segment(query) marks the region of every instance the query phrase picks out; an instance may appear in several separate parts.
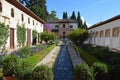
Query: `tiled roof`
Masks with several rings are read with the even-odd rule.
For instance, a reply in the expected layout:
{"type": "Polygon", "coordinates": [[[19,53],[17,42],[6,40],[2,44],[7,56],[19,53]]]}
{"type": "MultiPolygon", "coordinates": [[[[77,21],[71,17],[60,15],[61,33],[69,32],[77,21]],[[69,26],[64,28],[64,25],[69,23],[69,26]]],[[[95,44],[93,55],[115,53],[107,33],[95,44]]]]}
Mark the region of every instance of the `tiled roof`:
{"type": "Polygon", "coordinates": [[[88,30],[99,26],[102,25],[106,24],[107,23],[112,22],[112,21],[120,19],[120,15],[118,15],[109,19],[95,24],[91,26],[90,25],[90,29],[89,27],[88,30]]]}
{"type": "Polygon", "coordinates": [[[77,23],[77,21],[76,20],[68,19],[59,19],[57,20],[50,21],[47,23],[77,23]]]}

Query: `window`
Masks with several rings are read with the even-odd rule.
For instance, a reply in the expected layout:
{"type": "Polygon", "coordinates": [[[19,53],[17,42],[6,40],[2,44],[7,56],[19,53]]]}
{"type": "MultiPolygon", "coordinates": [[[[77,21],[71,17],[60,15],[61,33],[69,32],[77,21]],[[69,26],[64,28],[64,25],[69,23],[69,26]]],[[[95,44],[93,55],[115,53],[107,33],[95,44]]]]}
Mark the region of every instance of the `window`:
{"type": "Polygon", "coordinates": [[[22,13],[21,16],[21,20],[24,21],[24,17],[22,13]]]}
{"type": "Polygon", "coordinates": [[[98,37],[98,30],[95,35],[95,37],[98,37]]]}
{"type": "Polygon", "coordinates": [[[113,28],[113,31],[112,36],[114,37],[118,37],[119,33],[119,27],[115,28],[113,28]]]}
{"type": "Polygon", "coordinates": [[[105,37],[110,37],[110,29],[107,29],[105,32],[105,37]]]}
{"type": "Polygon", "coordinates": [[[28,18],[28,24],[30,24],[30,18],[28,18]]]}
{"type": "Polygon", "coordinates": [[[33,26],[34,24],[34,19],[33,21],[33,26]]]}
{"type": "Polygon", "coordinates": [[[0,1],[0,12],[2,12],[2,3],[0,1]]]}
{"type": "Polygon", "coordinates": [[[70,28],[73,28],[73,25],[70,25],[70,28]]]}
{"type": "Polygon", "coordinates": [[[65,34],[65,32],[62,33],[65,34]]]}
{"type": "Polygon", "coordinates": [[[58,29],[58,25],[55,25],[55,28],[58,29]]]}
{"type": "Polygon", "coordinates": [[[65,24],[63,24],[63,28],[65,28],[65,24]]]}
{"type": "Polygon", "coordinates": [[[15,9],[11,8],[11,16],[14,17],[14,10],[15,9]]]}
{"type": "Polygon", "coordinates": [[[104,32],[102,31],[104,30],[100,31],[100,37],[103,37],[104,32]]]}

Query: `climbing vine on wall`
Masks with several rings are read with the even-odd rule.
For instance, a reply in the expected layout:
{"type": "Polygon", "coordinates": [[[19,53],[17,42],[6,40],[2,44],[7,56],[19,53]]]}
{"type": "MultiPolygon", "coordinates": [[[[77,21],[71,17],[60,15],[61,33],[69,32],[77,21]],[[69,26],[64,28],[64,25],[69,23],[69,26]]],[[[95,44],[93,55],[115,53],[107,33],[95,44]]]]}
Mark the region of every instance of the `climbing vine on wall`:
{"type": "Polygon", "coordinates": [[[37,38],[37,32],[38,31],[34,30],[32,32],[32,37],[33,39],[37,38]]]}
{"type": "Polygon", "coordinates": [[[0,48],[5,46],[7,40],[9,35],[9,26],[5,25],[5,23],[0,22],[0,48]]]}
{"type": "Polygon", "coordinates": [[[24,24],[22,25],[17,24],[17,40],[19,44],[19,46],[24,46],[26,39],[26,29],[24,24]]]}

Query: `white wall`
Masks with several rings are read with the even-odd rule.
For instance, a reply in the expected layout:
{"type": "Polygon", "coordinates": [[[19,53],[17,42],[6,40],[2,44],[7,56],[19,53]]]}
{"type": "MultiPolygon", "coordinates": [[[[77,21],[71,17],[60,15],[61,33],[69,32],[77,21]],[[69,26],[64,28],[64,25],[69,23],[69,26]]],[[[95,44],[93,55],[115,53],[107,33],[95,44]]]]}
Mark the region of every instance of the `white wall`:
{"type": "MultiPolygon", "coordinates": [[[[104,36],[101,38],[99,37],[95,39],[95,43],[93,43],[94,41],[93,41],[94,39],[93,38],[90,38],[88,40],[88,42],[92,44],[100,45],[100,46],[106,46],[110,48],[114,48],[120,50],[120,31],[119,31],[119,36],[118,37],[112,37],[112,33],[114,32],[112,30],[113,30],[113,28],[118,27],[120,28],[120,19],[118,19],[108,23],[96,27],[98,27],[92,28],[87,31],[90,33],[91,30],[92,32],[97,32],[98,31],[100,33],[101,30],[103,30],[104,31],[104,36]],[[110,37],[105,37],[105,31],[106,29],[110,29],[110,37]],[[91,40],[92,42],[90,42],[91,40]]],[[[120,29],[119,30],[120,30],[120,29]]],[[[95,38],[95,37],[94,37],[95,38]]]]}
{"type": "MultiPolygon", "coordinates": [[[[1,17],[4,16],[5,16],[9,18],[8,21],[7,23],[6,21],[7,26],[8,24],[10,28],[14,28],[14,34],[15,32],[14,37],[14,41],[15,47],[16,49],[18,44],[17,41],[17,33],[16,35],[17,29],[16,31],[18,22],[19,24],[20,25],[25,24],[26,29],[31,29],[31,43],[32,41],[32,30],[35,30],[39,33],[43,32],[43,24],[30,16],[24,12],[20,10],[14,6],[10,4],[4,0],[0,0],[2,4],[2,12],[0,20],[1,22],[5,22],[2,20],[5,20],[1,17]],[[14,10],[14,17],[11,17],[11,8],[15,9],[14,10]],[[22,13],[24,17],[24,21],[21,20],[21,15],[22,13]],[[30,18],[30,24],[28,24],[28,18],[30,18]],[[33,19],[34,21],[34,26],[33,23],[33,19]]],[[[8,38],[6,46],[9,50],[10,47],[10,38],[8,38]]]]}

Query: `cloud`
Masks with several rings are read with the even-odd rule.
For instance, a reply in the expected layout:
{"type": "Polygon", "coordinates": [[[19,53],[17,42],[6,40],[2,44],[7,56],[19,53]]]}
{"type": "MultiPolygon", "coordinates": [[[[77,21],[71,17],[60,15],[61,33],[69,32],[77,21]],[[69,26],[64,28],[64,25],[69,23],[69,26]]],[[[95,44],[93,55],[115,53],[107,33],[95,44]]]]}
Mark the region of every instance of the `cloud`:
{"type": "Polygon", "coordinates": [[[88,27],[88,28],[92,25],[88,23],[83,16],[81,16],[82,21],[84,24],[85,20],[88,27]]]}

